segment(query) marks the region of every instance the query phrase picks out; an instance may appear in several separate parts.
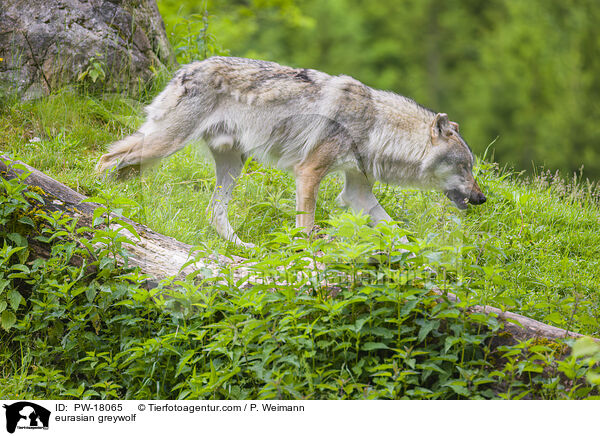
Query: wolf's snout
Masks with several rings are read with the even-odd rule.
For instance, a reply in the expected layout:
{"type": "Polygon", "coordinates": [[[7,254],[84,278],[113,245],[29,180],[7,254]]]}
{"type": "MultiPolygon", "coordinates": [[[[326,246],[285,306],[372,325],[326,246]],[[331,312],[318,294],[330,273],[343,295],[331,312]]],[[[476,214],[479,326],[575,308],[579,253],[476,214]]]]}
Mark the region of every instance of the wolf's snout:
{"type": "Polygon", "coordinates": [[[475,192],[470,196],[469,201],[471,204],[478,205],[482,204],[486,202],[486,196],[481,192],[475,192]]]}

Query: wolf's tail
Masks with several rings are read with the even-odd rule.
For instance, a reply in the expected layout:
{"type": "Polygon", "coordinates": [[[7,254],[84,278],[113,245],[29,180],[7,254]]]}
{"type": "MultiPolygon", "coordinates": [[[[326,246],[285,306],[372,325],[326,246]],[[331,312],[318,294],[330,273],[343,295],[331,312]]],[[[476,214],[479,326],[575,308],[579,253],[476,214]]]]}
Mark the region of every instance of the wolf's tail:
{"type": "Polygon", "coordinates": [[[106,153],[99,160],[96,166],[96,171],[101,173],[113,170],[118,172],[128,167],[138,167],[168,156],[183,148],[196,127],[197,121],[201,111],[206,109],[206,101],[199,97],[193,98],[186,96],[186,90],[173,80],[155,99],[146,109],[147,119],[137,132],[111,145],[106,153]]]}
{"type": "Polygon", "coordinates": [[[163,131],[151,131],[146,133],[141,130],[111,145],[107,153],[101,156],[96,166],[96,171],[99,173],[109,172],[113,170],[118,172],[123,169],[129,167],[138,167],[144,164],[151,163],[172,154],[177,151],[185,145],[185,138],[180,135],[175,135],[167,129],[163,131]]]}

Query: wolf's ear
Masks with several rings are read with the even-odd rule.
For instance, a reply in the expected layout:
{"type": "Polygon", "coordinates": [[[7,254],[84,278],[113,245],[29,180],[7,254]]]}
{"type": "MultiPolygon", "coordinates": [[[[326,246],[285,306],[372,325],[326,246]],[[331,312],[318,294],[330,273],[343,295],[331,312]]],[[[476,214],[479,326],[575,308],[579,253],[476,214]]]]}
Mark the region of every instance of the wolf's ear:
{"type": "Polygon", "coordinates": [[[451,133],[451,126],[447,114],[443,113],[437,113],[432,123],[431,128],[431,134],[432,138],[436,138],[440,136],[449,136],[451,133]]]}

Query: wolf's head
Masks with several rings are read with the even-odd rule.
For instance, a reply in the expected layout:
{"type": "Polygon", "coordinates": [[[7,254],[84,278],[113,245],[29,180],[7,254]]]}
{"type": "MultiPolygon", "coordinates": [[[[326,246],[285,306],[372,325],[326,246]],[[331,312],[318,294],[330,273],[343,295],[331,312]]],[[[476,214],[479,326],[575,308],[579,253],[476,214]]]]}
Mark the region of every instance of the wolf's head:
{"type": "Polygon", "coordinates": [[[445,193],[448,198],[460,209],[466,209],[468,203],[479,205],[487,200],[474,178],[472,173],[474,157],[470,149],[459,133],[459,127],[457,123],[451,122],[445,113],[437,113],[430,127],[431,141],[431,150],[423,168],[427,178],[435,188],[445,193]]]}

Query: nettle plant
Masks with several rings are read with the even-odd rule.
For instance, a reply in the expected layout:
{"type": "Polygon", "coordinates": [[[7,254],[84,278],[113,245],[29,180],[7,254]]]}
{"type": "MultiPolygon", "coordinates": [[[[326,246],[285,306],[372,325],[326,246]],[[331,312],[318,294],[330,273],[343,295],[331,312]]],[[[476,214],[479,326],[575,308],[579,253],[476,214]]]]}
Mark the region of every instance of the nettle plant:
{"type": "MultiPolygon", "coordinates": [[[[28,198],[37,198],[41,200],[38,193],[26,191],[26,185],[21,182],[27,177],[25,173],[17,179],[7,180],[1,177],[0,202],[0,224],[3,243],[0,249],[0,322],[3,329],[8,330],[16,323],[16,312],[23,300],[21,294],[12,284],[14,280],[25,276],[30,272],[29,268],[25,265],[28,255],[26,251],[27,245],[27,240],[23,233],[29,228],[36,227],[32,217],[25,215],[23,211],[28,211],[30,206],[28,198]]],[[[17,169],[26,169],[22,167],[17,169]]]]}
{"type": "Polygon", "coordinates": [[[136,206],[99,195],[91,199],[100,204],[89,227],[79,227],[73,218],[43,211],[44,194],[22,184],[25,174],[16,179],[2,181],[0,214],[2,249],[0,301],[4,301],[0,361],[5,374],[0,389],[6,397],[79,398],[243,399],[424,398],[594,398],[597,394],[597,353],[589,346],[562,360],[566,345],[529,341],[514,345],[501,345],[501,324],[494,317],[465,311],[478,296],[465,290],[470,278],[481,280],[478,270],[469,266],[482,248],[473,240],[457,251],[456,244],[442,245],[418,239],[390,225],[365,226],[365,216],[343,215],[331,220],[328,229],[308,237],[291,228],[271,234],[249,262],[225,267],[214,273],[204,269],[183,279],[168,278],[149,290],[142,274],[126,266],[126,243],[135,243],[136,235],[119,214],[136,206]],[[49,247],[49,258],[36,257],[28,243],[33,238],[49,247]],[[457,304],[431,291],[435,286],[464,296],[457,304]]]}
{"type": "Polygon", "coordinates": [[[90,57],[88,65],[86,69],[78,75],[77,81],[83,81],[88,78],[94,83],[99,80],[100,82],[104,82],[106,78],[106,64],[104,60],[104,56],[96,51],[95,55],[90,57]]]}
{"type": "Polygon", "coordinates": [[[121,217],[122,209],[115,206],[132,206],[130,201],[123,199],[112,203],[102,196],[91,198],[85,201],[103,203],[94,210],[92,227],[78,226],[76,219],[60,211],[50,212],[44,209],[47,194],[39,187],[26,185],[24,181],[30,174],[23,165],[11,164],[12,168],[22,173],[13,179],[0,178],[0,217],[2,245],[0,249],[0,319],[2,327],[8,331],[18,322],[17,312],[20,307],[28,305],[22,295],[35,299],[37,291],[44,292],[49,288],[56,288],[59,293],[76,296],[81,292],[91,293],[94,287],[90,285],[90,277],[105,278],[120,270],[120,260],[126,260],[128,255],[122,244],[133,242],[121,233],[126,229],[134,236],[139,237],[133,227],[121,217]],[[37,246],[46,246],[49,253],[48,258],[36,257],[37,253],[31,249],[29,240],[35,241],[37,246]]]}

